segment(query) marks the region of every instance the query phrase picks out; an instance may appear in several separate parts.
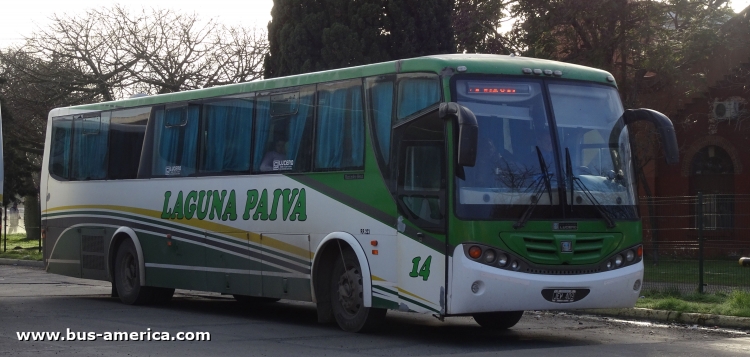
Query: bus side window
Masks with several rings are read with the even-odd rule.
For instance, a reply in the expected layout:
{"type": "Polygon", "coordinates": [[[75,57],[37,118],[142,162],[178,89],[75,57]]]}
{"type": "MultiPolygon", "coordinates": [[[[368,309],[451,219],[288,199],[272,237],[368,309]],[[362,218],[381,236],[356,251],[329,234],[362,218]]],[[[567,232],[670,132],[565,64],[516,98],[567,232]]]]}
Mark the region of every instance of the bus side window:
{"type": "Polygon", "coordinates": [[[182,105],[174,107],[156,110],[154,132],[154,144],[152,165],[152,175],[157,176],[187,176],[195,173],[197,147],[198,119],[201,107],[193,105],[182,105]]]}
{"type": "Polygon", "coordinates": [[[380,154],[381,168],[385,173],[390,161],[391,132],[393,111],[393,101],[395,76],[388,76],[383,78],[377,77],[366,78],[369,110],[373,131],[375,146],[380,154]]]}
{"type": "Polygon", "coordinates": [[[150,107],[119,110],[111,112],[110,125],[110,140],[108,174],[108,179],[136,179],[138,171],[146,128],[151,111],[150,107]]]}
{"type": "Polygon", "coordinates": [[[231,99],[203,104],[201,155],[200,172],[244,172],[249,171],[250,167],[251,134],[253,114],[253,100],[249,99],[231,99]]]}
{"type": "Polygon", "coordinates": [[[72,142],[72,118],[55,118],[52,122],[52,145],[50,149],[49,172],[54,176],[61,179],[69,179],[70,173],[71,144],[72,142]]]}
{"type": "Polygon", "coordinates": [[[109,132],[109,112],[101,112],[103,113],[88,114],[74,118],[73,135],[73,159],[71,177],[72,180],[86,180],[105,179],[107,175],[107,159],[109,132]]]}
{"type": "Polygon", "coordinates": [[[362,85],[361,80],[355,80],[330,84],[322,84],[318,86],[317,122],[315,145],[315,166],[316,170],[326,171],[354,169],[361,169],[364,165],[364,121],[362,107],[362,85]]]}
{"type": "Polygon", "coordinates": [[[440,92],[439,77],[434,74],[404,74],[399,76],[398,85],[398,115],[397,119],[400,121],[433,105],[439,102],[441,97],[440,92]]]}
{"type": "Polygon", "coordinates": [[[309,171],[311,159],[312,145],[311,138],[312,130],[314,87],[302,88],[299,92],[287,93],[258,98],[257,102],[254,152],[253,159],[253,172],[304,172],[309,171]]]}

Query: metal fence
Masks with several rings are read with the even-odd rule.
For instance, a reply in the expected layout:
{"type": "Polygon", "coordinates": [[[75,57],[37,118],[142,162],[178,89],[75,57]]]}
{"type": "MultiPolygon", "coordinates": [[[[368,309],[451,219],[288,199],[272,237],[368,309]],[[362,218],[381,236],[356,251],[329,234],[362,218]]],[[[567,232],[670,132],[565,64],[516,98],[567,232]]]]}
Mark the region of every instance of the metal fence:
{"type": "Polygon", "coordinates": [[[681,293],[706,292],[729,292],[740,289],[750,291],[750,268],[739,266],[738,258],[750,256],[750,195],[700,194],[693,196],[665,197],[649,197],[641,198],[641,213],[643,217],[644,233],[644,290],[677,291],[681,293]]]}

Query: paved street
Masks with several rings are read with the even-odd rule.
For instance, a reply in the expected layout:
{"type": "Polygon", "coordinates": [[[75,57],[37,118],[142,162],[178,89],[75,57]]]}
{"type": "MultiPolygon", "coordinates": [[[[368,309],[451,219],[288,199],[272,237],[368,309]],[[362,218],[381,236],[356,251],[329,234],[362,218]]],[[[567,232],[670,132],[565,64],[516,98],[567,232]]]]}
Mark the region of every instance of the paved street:
{"type": "Polygon", "coordinates": [[[317,324],[314,304],[284,301],[255,308],[244,308],[232,299],[218,295],[180,291],[169,305],[142,307],[126,306],[109,297],[109,283],[76,279],[48,274],[41,269],[0,265],[0,356],[103,356],[231,356],[235,355],[266,356],[429,356],[456,354],[478,356],[504,355],[527,356],[727,356],[750,355],[750,335],[736,331],[630,322],[610,319],[562,314],[528,312],[515,328],[502,332],[487,332],[467,317],[451,318],[442,322],[431,316],[389,312],[386,328],[381,333],[367,335],[346,333],[334,326],[317,324]],[[149,330],[163,332],[210,332],[212,340],[187,342],[137,341],[65,341],[23,342],[18,340],[17,332],[33,331],[102,333],[110,331],[143,332],[149,330]]]}

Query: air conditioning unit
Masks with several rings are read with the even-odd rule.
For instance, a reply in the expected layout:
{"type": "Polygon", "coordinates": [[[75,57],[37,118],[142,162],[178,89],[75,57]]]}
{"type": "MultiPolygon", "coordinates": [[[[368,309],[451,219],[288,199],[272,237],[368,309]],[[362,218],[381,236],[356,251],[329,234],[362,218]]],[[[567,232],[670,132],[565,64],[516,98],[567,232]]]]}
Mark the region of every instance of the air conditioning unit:
{"type": "Polygon", "coordinates": [[[713,103],[712,115],[715,119],[719,121],[724,120],[729,120],[737,117],[739,110],[739,105],[738,101],[732,100],[728,100],[726,101],[717,101],[713,103]]]}

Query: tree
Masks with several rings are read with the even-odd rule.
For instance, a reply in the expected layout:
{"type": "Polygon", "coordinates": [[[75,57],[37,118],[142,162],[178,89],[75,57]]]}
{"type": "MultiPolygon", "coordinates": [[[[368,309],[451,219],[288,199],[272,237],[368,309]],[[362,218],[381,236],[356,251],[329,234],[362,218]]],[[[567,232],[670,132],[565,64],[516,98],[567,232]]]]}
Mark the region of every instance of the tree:
{"type": "Polygon", "coordinates": [[[265,62],[265,74],[267,78],[303,73],[425,55],[455,52],[450,21],[453,0],[401,0],[359,0],[355,1],[337,0],[275,0],[272,15],[273,19],[268,26],[270,50],[265,62]]]}
{"type": "MultiPolygon", "coordinates": [[[[119,6],[88,11],[80,16],[53,16],[50,27],[39,29],[22,45],[0,51],[0,95],[3,99],[3,108],[6,173],[6,197],[12,200],[25,195],[29,222],[38,221],[38,201],[37,196],[48,114],[53,108],[125,98],[137,93],[155,94],[172,92],[254,80],[262,77],[262,63],[269,46],[264,33],[255,29],[219,25],[212,20],[203,23],[196,15],[183,14],[170,10],[144,10],[132,13],[119,6]]],[[[38,234],[38,230],[28,230],[31,235],[38,234]]]]}
{"type": "Polygon", "coordinates": [[[456,0],[453,12],[452,23],[458,52],[508,54],[512,53],[512,46],[509,41],[500,31],[502,23],[510,20],[508,11],[509,4],[514,2],[511,0],[456,0]]]}

